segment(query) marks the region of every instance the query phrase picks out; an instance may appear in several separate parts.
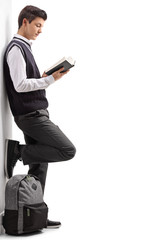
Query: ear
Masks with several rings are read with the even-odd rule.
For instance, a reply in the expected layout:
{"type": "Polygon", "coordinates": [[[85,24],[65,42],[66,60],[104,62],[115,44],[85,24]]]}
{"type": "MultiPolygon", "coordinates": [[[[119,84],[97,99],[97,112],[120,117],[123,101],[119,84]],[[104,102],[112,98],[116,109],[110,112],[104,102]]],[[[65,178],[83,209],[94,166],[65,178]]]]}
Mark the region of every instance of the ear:
{"type": "Polygon", "coordinates": [[[26,26],[28,22],[29,21],[25,18],[24,17],[22,24],[26,26]]]}

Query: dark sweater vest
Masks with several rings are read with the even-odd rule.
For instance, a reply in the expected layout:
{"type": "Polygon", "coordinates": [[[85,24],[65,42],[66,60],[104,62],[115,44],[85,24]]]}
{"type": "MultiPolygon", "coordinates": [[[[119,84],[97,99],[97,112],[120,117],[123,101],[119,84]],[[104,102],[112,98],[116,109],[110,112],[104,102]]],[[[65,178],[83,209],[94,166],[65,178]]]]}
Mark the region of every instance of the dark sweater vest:
{"type": "MultiPolygon", "coordinates": [[[[4,55],[4,76],[6,88],[10,106],[13,116],[16,116],[25,114],[38,110],[42,109],[46,109],[48,106],[48,102],[46,98],[46,95],[45,90],[39,90],[27,92],[17,92],[14,87],[10,74],[9,67],[7,61],[7,55],[8,53],[12,48],[15,45],[20,48],[21,51],[23,56],[26,63],[26,70],[27,78],[40,78],[41,76],[33,56],[31,52],[23,42],[17,41],[17,40],[13,38],[13,39],[8,45],[4,55]]],[[[17,72],[18,70],[18,65],[17,67],[17,72]]]]}

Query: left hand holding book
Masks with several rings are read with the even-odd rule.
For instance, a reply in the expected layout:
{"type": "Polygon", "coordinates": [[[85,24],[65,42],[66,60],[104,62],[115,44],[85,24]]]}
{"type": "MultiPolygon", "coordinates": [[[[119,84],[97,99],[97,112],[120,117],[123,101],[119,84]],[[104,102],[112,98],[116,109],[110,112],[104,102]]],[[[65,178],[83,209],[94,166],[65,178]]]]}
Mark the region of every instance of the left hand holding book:
{"type": "Polygon", "coordinates": [[[69,69],[75,66],[75,60],[74,60],[70,57],[63,57],[62,59],[58,61],[58,62],[48,69],[43,73],[42,77],[45,77],[52,74],[52,75],[56,81],[57,80],[61,78],[61,77],[67,73],[68,73],[69,69]]]}
{"type": "MultiPolygon", "coordinates": [[[[69,72],[69,70],[68,70],[64,72],[62,72],[64,69],[64,67],[63,67],[58,70],[52,73],[53,78],[54,76],[55,81],[60,79],[61,77],[69,72]]],[[[48,75],[44,72],[42,76],[43,77],[47,77],[48,75]]]]}

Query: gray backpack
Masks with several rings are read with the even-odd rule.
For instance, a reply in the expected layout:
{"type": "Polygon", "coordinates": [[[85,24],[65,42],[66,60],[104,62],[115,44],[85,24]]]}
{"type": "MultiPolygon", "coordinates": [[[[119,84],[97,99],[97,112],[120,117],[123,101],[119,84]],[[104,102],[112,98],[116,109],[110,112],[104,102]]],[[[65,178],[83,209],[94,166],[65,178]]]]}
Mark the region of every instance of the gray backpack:
{"type": "Polygon", "coordinates": [[[41,229],[46,227],[47,221],[48,210],[47,206],[43,200],[43,195],[42,188],[40,182],[38,178],[32,175],[16,175],[9,179],[6,185],[5,196],[5,211],[3,221],[3,225],[7,234],[16,235],[26,233],[30,233],[41,229]]]}

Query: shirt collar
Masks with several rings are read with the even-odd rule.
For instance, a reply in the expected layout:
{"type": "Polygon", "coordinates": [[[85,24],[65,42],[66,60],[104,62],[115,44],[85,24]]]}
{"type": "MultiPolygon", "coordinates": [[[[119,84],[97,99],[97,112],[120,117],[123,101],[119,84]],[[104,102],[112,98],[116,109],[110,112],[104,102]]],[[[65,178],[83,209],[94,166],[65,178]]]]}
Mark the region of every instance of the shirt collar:
{"type": "Polygon", "coordinates": [[[32,42],[26,38],[19,34],[15,34],[14,37],[21,39],[30,45],[30,48],[32,46],[32,42]]]}

